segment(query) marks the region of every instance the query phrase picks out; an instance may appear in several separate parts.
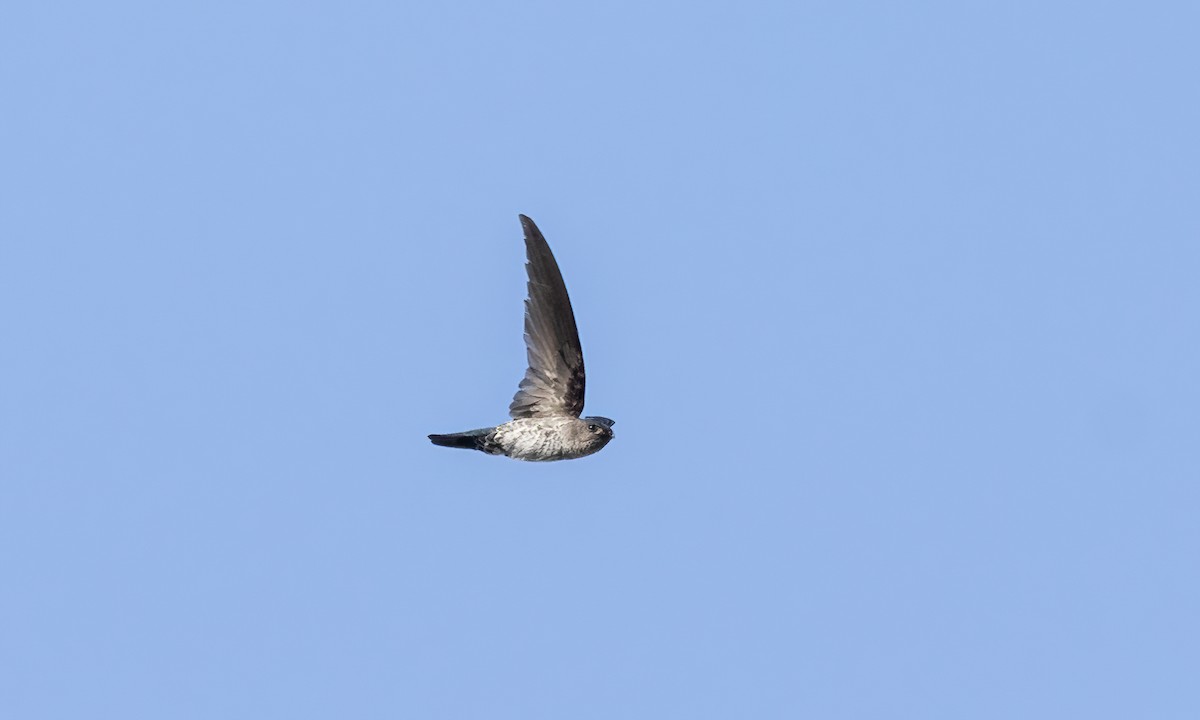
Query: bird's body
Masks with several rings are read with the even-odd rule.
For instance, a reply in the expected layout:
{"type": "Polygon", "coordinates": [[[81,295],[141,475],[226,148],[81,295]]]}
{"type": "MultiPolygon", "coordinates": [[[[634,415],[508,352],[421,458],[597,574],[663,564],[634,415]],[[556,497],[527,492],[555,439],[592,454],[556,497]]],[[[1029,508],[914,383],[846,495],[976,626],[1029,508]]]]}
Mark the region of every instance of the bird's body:
{"type": "Polygon", "coordinates": [[[428,436],[435,445],[475,450],[531,461],[549,461],[579,458],[598,452],[613,438],[611,419],[600,417],[580,417],[584,403],[585,377],[582,352],[571,304],[558,266],[544,238],[532,220],[521,214],[527,250],[528,297],[526,301],[525,334],[529,366],[510,407],[510,414],[514,419],[498,426],[456,433],[428,436]]]}
{"type": "Polygon", "coordinates": [[[567,416],[553,416],[540,418],[518,418],[496,427],[445,435],[431,435],[430,439],[437,445],[480,450],[492,454],[504,455],[515,459],[533,461],[548,461],[580,458],[598,452],[612,439],[611,421],[605,418],[575,418],[567,416]]]}

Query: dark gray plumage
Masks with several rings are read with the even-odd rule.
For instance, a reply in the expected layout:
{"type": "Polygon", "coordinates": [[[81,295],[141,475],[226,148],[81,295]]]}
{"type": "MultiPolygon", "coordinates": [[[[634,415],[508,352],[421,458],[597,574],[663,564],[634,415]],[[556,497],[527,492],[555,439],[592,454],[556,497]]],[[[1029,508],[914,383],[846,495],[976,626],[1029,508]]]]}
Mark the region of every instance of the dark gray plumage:
{"type": "Polygon", "coordinates": [[[585,374],[581,346],[570,300],[558,266],[543,235],[528,217],[520,215],[527,246],[528,297],[525,302],[525,339],[527,347],[528,368],[509,409],[512,418],[534,417],[565,414],[579,416],[584,406],[585,374]]]}
{"type": "Polygon", "coordinates": [[[509,409],[512,421],[495,427],[428,437],[434,444],[447,447],[474,449],[524,460],[542,461],[579,458],[597,452],[613,438],[611,419],[600,417],[579,418],[583,409],[586,383],[582,351],[572,307],[559,267],[544,237],[530,218],[520,214],[527,251],[528,296],[525,302],[525,338],[527,349],[528,367],[509,409]]]}

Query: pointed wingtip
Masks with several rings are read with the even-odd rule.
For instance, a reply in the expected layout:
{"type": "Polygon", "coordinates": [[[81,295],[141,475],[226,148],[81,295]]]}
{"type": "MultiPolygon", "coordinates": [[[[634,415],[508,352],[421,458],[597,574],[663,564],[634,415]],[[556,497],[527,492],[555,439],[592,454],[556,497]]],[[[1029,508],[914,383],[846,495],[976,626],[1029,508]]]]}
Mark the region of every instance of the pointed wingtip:
{"type": "Polygon", "coordinates": [[[523,228],[526,237],[540,237],[541,235],[540,231],[537,226],[531,218],[523,214],[519,214],[519,218],[523,228]]]}

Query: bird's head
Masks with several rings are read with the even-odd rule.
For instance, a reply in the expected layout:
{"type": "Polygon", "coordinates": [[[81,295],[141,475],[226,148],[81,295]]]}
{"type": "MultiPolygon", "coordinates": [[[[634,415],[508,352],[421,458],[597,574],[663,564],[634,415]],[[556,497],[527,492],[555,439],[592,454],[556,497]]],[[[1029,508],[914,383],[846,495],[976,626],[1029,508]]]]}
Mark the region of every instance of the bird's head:
{"type": "Polygon", "coordinates": [[[588,425],[586,427],[589,434],[601,447],[609,442],[615,436],[611,428],[616,422],[608,418],[597,416],[588,416],[580,419],[588,425]]]}

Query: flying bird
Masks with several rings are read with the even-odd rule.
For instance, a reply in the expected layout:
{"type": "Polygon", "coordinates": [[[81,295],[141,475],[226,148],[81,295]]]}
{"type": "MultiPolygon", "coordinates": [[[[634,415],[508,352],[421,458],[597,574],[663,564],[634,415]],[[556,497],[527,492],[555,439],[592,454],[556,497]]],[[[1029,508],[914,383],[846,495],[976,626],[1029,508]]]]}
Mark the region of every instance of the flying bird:
{"type": "Polygon", "coordinates": [[[559,267],[543,235],[529,217],[520,214],[527,252],[528,297],[525,302],[524,337],[527,349],[528,367],[509,408],[512,420],[498,426],[447,434],[432,434],[428,436],[435,445],[473,450],[528,461],[548,461],[580,458],[598,452],[613,439],[613,420],[599,416],[580,417],[584,406],[585,374],[581,345],[571,304],[559,267]]]}

